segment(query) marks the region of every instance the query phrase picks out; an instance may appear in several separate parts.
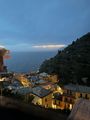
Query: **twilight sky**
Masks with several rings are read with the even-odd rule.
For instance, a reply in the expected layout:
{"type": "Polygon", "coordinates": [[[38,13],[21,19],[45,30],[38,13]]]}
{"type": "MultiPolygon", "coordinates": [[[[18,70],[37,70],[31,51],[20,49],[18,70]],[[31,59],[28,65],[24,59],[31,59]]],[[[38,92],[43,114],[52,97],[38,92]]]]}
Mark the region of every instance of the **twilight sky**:
{"type": "Polygon", "coordinates": [[[30,51],[47,50],[51,50],[61,48],[69,44],[74,40],[75,40],[90,31],[90,0],[0,0],[0,45],[6,47],[12,51],[30,51]]]}

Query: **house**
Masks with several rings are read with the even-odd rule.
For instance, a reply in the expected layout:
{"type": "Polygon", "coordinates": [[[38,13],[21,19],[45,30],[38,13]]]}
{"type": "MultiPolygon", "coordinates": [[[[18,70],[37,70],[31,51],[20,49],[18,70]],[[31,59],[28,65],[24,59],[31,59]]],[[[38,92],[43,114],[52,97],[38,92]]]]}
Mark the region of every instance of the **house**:
{"type": "Polygon", "coordinates": [[[64,109],[64,104],[62,98],[63,98],[61,94],[62,93],[56,92],[58,93],[54,93],[53,96],[53,104],[52,108],[55,109],[64,109]]]}
{"type": "Polygon", "coordinates": [[[32,90],[30,87],[18,87],[18,88],[13,90],[12,93],[14,93],[16,95],[20,95],[23,99],[25,102],[29,102],[29,100],[32,90]]]}
{"type": "Polygon", "coordinates": [[[71,96],[75,96],[75,101],[80,98],[89,99],[90,99],[90,87],[80,85],[68,84],[69,85],[65,85],[64,88],[64,94],[66,94],[67,96],[67,94],[71,96]]]}
{"type": "Polygon", "coordinates": [[[63,108],[62,106],[61,108],[59,104],[59,108],[64,109],[70,109],[71,110],[72,109],[74,105],[77,101],[78,100],[81,98],[85,99],[89,99],[90,101],[90,87],[78,85],[72,84],[67,84],[69,85],[65,85],[62,89],[63,89],[63,94],[59,96],[58,95],[58,100],[55,96],[53,102],[55,103],[53,104],[57,106],[54,108],[58,108],[58,107],[57,103],[60,102],[60,104],[63,104],[63,108]]]}
{"type": "Polygon", "coordinates": [[[46,108],[52,108],[52,91],[50,90],[44,89],[44,88],[40,86],[36,86],[38,87],[34,87],[32,90],[32,94],[34,95],[34,98],[32,102],[33,103],[37,105],[39,105],[46,108]]]}
{"type": "Polygon", "coordinates": [[[39,74],[39,78],[44,80],[48,80],[48,74],[44,72],[39,74]]]}
{"type": "Polygon", "coordinates": [[[26,77],[22,74],[17,74],[19,75],[15,75],[15,79],[19,80],[24,87],[32,87],[32,85],[28,78],[26,77]]]}
{"type": "Polygon", "coordinates": [[[35,84],[38,85],[42,85],[47,83],[47,81],[42,79],[40,79],[36,81],[35,84]]]}

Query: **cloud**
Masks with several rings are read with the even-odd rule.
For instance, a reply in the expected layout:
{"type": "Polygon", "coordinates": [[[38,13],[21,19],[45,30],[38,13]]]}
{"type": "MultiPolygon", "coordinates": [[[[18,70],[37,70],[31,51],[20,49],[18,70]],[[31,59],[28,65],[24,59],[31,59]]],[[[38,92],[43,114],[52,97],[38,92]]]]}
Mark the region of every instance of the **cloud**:
{"type": "Polygon", "coordinates": [[[67,46],[63,44],[57,45],[52,44],[44,45],[34,45],[26,43],[22,43],[20,44],[8,45],[6,46],[9,50],[14,51],[44,51],[42,50],[46,51],[51,50],[56,50],[57,49],[66,47],[67,46]]]}
{"type": "Polygon", "coordinates": [[[0,44],[0,48],[5,48],[5,46],[1,45],[0,44]]]}
{"type": "Polygon", "coordinates": [[[59,45],[36,45],[31,47],[35,48],[39,48],[48,49],[46,48],[51,49],[63,48],[67,46],[65,44],[61,44],[59,45]]]}

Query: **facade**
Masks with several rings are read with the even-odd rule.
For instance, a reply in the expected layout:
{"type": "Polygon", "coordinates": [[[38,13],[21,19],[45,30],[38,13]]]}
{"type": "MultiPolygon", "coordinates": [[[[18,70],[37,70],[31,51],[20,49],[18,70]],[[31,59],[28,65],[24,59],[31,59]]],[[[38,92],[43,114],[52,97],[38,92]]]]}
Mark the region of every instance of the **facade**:
{"type": "Polygon", "coordinates": [[[62,95],[60,93],[57,93],[53,94],[53,107],[52,105],[53,109],[64,109],[64,104],[62,95]]]}
{"type": "MultiPolygon", "coordinates": [[[[23,98],[23,102],[24,101],[27,103],[29,103],[30,98],[31,94],[31,90],[32,91],[30,87],[22,87],[24,86],[18,87],[18,88],[14,86],[10,86],[12,90],[12,93],[17,96],[19,95],[19,96],[23,98]]],[[[31,102],[31,101],[30,100],[30,102],[31,102]]]]}
{"type": "Polygon", "coordinates": [[[55,96],[53,100],[53,103],[56,109],[70,109],[71,110],[78,99],[79,100],[81,98],[85,99],[89,99],[90,101],[90,87],[78,85],[68,84],[70,85],[66,85],[62,88],[63,90],[63,94],[61,95],[62,94],[58,95],[58,97],[55,96]]]}
{"type": "Polygon", "coordinates": [[[52,94],[47,95],[43,97],[38,96],[33,94],[34,98],[32,102],[33,104],[42,106],[43,107],[48,108],[52,108],[52,94]]]}
{"type": "Polygon", "coordinates": [[[52,91],[50,90],[45,89],[40,86],[33,88],[32,95],[34,95],[34,98],[32,102],[33,103],[37,105],[39,105],[46,108],[52,108],[52,91]]]}
{"type": "Polygon", "coordinates": [[[24,76],[20,74],[21,75],[15,75],[15,78],[20,81],[23,86],[26,87],[32,87],[32,85],[28,78],[27,78],[24,76]]]}

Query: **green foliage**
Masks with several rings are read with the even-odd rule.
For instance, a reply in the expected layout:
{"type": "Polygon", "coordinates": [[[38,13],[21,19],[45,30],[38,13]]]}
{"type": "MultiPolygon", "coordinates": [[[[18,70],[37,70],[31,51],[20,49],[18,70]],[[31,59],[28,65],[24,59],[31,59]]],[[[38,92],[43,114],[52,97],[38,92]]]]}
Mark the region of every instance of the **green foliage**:
{"type": "Polygon", "coordinates": [[[59,50],[56,56],[48,60],[45,60],[42,64],[40,68],[40,72],[45,72],[50,73],[48,74],[54,73],[58,75],[60,80],[63,84],[71,83],[75,83],[76,85],[76,83],[90,86],[90,33],[87,33],[87,34],[83,36],[75,41],[73,41],[71,45],[67,45],[69,46],[65,48],[65,49],[61,51],[59,50]],[[84,79],[85,77],[86,81],[81,80],[84,79]]]}

